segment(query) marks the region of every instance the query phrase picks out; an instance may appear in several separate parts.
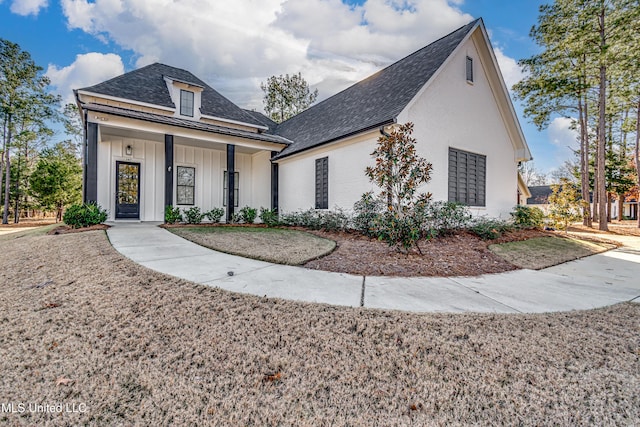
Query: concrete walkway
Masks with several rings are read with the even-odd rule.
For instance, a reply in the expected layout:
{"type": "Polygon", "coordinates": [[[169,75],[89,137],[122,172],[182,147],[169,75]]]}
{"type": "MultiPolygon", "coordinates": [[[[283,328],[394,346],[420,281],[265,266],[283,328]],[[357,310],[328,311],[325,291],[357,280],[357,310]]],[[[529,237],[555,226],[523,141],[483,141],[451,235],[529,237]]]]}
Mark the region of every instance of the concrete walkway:
{"type": "Polygon", "coordinates": [[[467,312],[534,313],[596,308],[626,301],[640,302],[640,238],[625,238],[625,247],[539,271],[523,270],[471,277],[421,278],[366,277],[273,264],[226,254],[207,249],[177,236],[153,223],[113,223],[107,234],[114,248],[133,261],[153,270],[195,282],[237,292],[269,297],[356,307],[360,306],[418,312],[467,312]]]}

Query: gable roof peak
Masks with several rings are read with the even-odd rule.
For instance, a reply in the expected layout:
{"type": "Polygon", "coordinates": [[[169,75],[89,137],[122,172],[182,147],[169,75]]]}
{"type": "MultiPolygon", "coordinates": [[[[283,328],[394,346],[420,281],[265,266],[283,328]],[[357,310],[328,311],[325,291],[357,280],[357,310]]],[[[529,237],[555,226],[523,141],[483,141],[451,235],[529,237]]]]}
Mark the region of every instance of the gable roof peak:
{"type": "Polygon", "coordinates": [[[481,17],[461,27],[420,49],[391,64],[379,71],[278,125],[275,132],[295,142],[276,157],[282,157],[396,121],[398,116],[458,47],[476,27],[483,24],[481,17]]]}
{"type": "Polygon", "coordinates": [[[161,63],[156,62],[131,71],[98,84],[80,89],[80,90],[169,108],[175,108],[164,77],[196,85],[202,88],[200,112],[205,115],[261,127],[264,125],[207,84],[192,73],[186,70],[161,63]]]}

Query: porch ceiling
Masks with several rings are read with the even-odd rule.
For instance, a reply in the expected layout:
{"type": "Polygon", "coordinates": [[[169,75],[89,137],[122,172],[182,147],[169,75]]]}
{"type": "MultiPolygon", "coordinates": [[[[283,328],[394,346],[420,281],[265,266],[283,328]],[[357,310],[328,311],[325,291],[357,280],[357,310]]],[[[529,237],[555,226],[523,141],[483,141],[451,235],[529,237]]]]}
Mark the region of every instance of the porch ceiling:
{"type": "MultiPolygon", "coordinates": [[[[164,143],[164,134],[131,129],[122,128],[101,124],[101,129],[102,139],[107,139],[111,136],[164,143]]],[[[225,143],[176,136],[174,139],[174,145],[181,145],[225,151],[227,147],[225,143]]],[[[236,146],[235,152],[246,154],[252,154],[265,150],[237,145],[236,146]]]]}

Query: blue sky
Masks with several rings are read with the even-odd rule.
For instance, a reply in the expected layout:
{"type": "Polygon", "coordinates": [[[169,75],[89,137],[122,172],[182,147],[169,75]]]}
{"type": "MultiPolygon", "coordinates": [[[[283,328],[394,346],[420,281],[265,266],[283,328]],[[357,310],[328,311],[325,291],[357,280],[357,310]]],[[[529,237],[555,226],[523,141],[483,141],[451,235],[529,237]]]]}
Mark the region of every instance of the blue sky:
{"type": "MultiPolygon", "coordinates": [[[[319,89],[321,98],[329,96],[396,60],[478,17],[482,17],[488,30],[507,84],[514,83],[522,76],[515,62],[536,52],[536,47],[528,35],[537,18],[541,0],[277,0],[219,2],[155,0],[0,0],[0,37],[16,42],[34,58],[51,79],[54,87],[67,101],[71,100],[71,89],[91,85],[152,62],[158,61],[190,70],[241,106],[260,110],[262,106],[259,83],[274,74],[302,72],[312,86],[319,89]]],[[[537,168],[547,172],[559,166],[572,155],[568,146],[575,147],[574,135],[568,130],[569,120],[557,118],[547,130],[539,131],[524,118],[521,107],[515,103],[522,127],[533,154],[537,168]]]]}

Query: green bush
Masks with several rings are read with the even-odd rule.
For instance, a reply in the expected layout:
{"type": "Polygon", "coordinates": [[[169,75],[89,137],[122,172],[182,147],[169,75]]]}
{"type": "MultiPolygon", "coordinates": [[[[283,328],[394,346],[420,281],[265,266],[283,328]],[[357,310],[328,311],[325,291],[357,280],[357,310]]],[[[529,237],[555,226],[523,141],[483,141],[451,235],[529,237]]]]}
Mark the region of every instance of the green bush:
{"type": "Polygon", "coordinates": [[[335,231],[346,230],[350,228],[351,218],[344,210],[338,208],[333,211],[327,211],[311,209],[303,211],[294,212],[281,215],[280,221],[283,225],[304,227],[314,230],[320,230],[335,231]]]}
{"type": "Polygon", "coordinates": [[[478,236],[484,240],[492,240],[501,237],[503,233],[514,230],[514,226],[506,221],[498,219],[485,217],[480,217],[474,219],[470,228],[469,231],[478,236]]]}
{"type": "Polygon", "coordinates": [[[107,212],[95,203],[86,203],[84,204],[75,204],[69,207],[64,213],[63,220],[65,223],[73,228],[77,228],[86,227],[103,223],[107,218],[107,212]]]}
{"type": "Polygon", "coordinates": [[[380,215],[384,214],[385,204],[381,199],[374,196],[373,192],[367,192],[362,195],[360,200],[355,203],[353,208],[354,214],[352,221],[353,229],[369,237],[377,237],[376,222],[380,215]]]}
{"type": "Polygon", "coordinates": [[[446,235],[468,227],[472,217],[468,210],[467,206],[455,202],[439,201],[430,203],[426,206],[425,213],[425,227],[432,230],[438,235],[446,235]]]}
{"type": "Polygon", "coordinates": [[[514,210],[510,214],[513,220],[513,224],[517,227],[524,228],[538,228],[543,226],[544,222],[544,213],[540,208],[520,205],[514,207],[514,210]]]}
{"type": "Polygon", "coordinates": [[[165,207],[165,222],[171,224],[173,224],[177,222],[181,222],[183,221],[183,217],[178,207],[174,207],[170,205],[169,205],[165,207]]]}
{"type": "Polygon", "coordinates": [[[203,218],[204,218],[205,214],[202,213],[200,208],[196,206],[184,210],[184,215],[188,224],[197,224],[201,223],[203,218]]]}
{"type": "Polygon", "coordinates": [[[266,209],[262,207],[260,209],[259,217],[262,222],[269,227],[274,227],[280,224],[278,213],[272,209],[266,209]]]}
{"type": "Polygon", "coordinates": [[[239,212],[242,222],[246,223],[247,224],[252,224],[254,223],[257,216],[257,209],[249,207],[250,206],[246,206],[242,208],[241,208],[239,212]]]}
{"type": "Polygon", "coordinates": [[[216,223],[220,222],[225,212],[223,208],[214,208],[204,214],[211,222],[216,223]]]}
{"type": "Polygon", "coordinates": [[[411,215],[399,216],[392,213],[386,213],[377,217],[375,221],[375,229],[379,240],[385,241],[389,246],[393,246],[406,252],[414,245],[420,250],[417,244],[422,236],[420,224],[415,221],[415,217],[411,215]]]}

